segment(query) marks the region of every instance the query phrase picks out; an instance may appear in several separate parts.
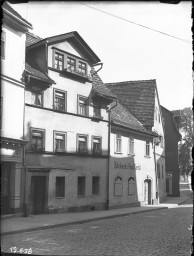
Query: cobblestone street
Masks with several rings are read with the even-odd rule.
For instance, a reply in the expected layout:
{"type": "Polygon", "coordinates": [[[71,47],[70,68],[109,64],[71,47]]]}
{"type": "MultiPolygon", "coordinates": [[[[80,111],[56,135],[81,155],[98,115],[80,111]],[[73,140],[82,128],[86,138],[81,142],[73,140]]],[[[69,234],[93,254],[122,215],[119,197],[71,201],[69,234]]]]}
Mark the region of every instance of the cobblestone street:
{"type": "Polygon", "coordinates": [[[178,255],[185,256],[189,256],[190,252],[191,230],[189,230],[190,224],[192,224],[192,205],[187,203],[176,208],[149,212],[144,212],[128,216],[90,222],[82,224],[44,230],[5,236],[2,237],[2,251],[9,252],[11,247],[17,247],[17,250],[22,249],[32,249],[32,254],[51,255],[119,255],[144,256],[158,255],[169,256],[178,255]]]}

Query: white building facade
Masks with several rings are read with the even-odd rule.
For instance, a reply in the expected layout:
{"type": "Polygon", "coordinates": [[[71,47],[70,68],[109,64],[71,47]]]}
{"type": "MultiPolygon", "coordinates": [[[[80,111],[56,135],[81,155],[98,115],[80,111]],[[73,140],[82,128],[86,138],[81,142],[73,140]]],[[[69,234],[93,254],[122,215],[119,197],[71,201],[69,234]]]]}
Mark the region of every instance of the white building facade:
{"type": "Polygon", "coordinates": [[[2,65],[1,74],[1,215],[20,213],[23,211],[24,203],[24,195],[23,197],[25,182],[25,175],[23,157],[23,148],[26,142],[24,139],[23,129],[24,107],[24,87],[23,74],[25,66],[25,49],[26,33],[28,29],[32,29],[32,25],[23,18],[5,2],[2,7],[3,11],[3,20],[1,38],[1,67],[2,65]],[[13,42],[17,46],[17,50],[13,46],[13,42]]]}

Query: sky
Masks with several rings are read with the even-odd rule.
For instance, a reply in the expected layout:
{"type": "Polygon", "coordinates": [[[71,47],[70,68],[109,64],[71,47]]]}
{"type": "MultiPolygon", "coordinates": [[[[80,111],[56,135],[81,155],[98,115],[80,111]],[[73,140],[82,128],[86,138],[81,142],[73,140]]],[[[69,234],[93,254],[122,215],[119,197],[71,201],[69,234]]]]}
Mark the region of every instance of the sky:
{"type": "Polygon", "coordinates": [[[29,1],[27,4],[10,4],[20,15],[32,24],[33,28],[31,32],[43,38],[66,33],[72,31],[77,31],[90,47],[98,56],[103,64],[103,68],[99,71],[99,75],[104,83],[115,82],[156,79],[157,87],[159,95],[160,104],[170,110],[181,109],[192,106],[193,91],[192,70],[192,36],[191,1],[182,1],[178,4],[170,4],[160,3],[159,1],[147,2],[117,1],[119,2],[93,1],[82,2],[74,1],[42,1],[29,1]]]}

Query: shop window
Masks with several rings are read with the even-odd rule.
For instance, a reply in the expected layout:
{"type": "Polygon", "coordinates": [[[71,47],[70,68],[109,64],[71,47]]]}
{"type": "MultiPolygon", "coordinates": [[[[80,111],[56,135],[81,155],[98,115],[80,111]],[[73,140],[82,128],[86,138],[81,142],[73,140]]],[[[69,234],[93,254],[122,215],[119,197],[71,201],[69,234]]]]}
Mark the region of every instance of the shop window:
{"type": "Polygon", "coordinates": [[[135,138],[131,137],[129,139],[129,154],[135,155],[134,154],[134,139],[135,138]]]}
{"type": "Polygon", "coordinates": [[[86,135],[78,135],[77,143],[78,145],[77,144],[78,152],[81,153],[87,153],[88,151],[88,136],[86,135]]]}
{"type": "Polygon", "coordinates": [[[118,176],[115,178],[114,187],[114,195],[117,196],[122,196],[123,192],[123,185],[122,178],[118,176]]]}
{"type": "Polygon", "coordinates": [[[145,150],[145,156],[149,157],[150,155],[150,142],[148,141],[146,141],[145,150]]]}
{"type": "Polygon", "coordinates": [[[97,155],[101,154],[102,150],[101,148],[102,148],[101,142],[101,138],[99,137],[93,137],[92,142],[93,140],[93,146],[92,144],[93,148],[93,154],[97,155]]]}
{"type": "Polygon", "coordinates": [[[54,109],[60,111],[65,112],[66,110],[66,92],[64,91],[54,89],[54,109]]]}
{"type": "Polygon", "coordinates": [[[59,132],[55,131],[54,134],[54,148],[56,152],[64,152],[66,147],[66,133],[59,132]]]}
{"type": "Polygon", "coordinates": [[[122,147],[122,139],[121,135],[117,134],[116,133],[115,144],[115,153],[121,153],[122,147]]]}
{"type": "Polygon", "coordinates": [[[131,176],[128,180],[128,195],[134,195],[135,193],[135,179],[132,177],[131,176]]]}
{"type": "Polygon", "coordinates": [[[84,196],[85,194],[85,180],[86,180],[84,176],[80,176],[78,177],[77,190],[77,195],[80,196],[84,196]]]}
{"type": "Polygon", "coordinates": [[[56,177],[56,197],[65,197],[65,177],[56,177]]]}
{"type": "Polygon", "coordinates": [[[99,195],[100,180],[100,177],[98,176],[93,176],[92,179],[92,194],[95,195],[99,195]]]}
{"type": "Polygon", "coordinates": [[[33,128],[31,128],[31,149],[35,151],[42,151],[46,150],[44,149],[45,137],[45,130],[41,129],[33,128]]]}

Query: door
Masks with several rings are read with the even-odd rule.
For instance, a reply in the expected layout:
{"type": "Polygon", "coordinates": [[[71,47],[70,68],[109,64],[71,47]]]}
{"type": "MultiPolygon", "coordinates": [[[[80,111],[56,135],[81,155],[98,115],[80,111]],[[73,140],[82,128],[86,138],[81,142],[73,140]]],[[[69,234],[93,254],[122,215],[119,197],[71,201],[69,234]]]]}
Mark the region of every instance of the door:
{"type": "Polygon", "coordinates": [[[11,212],[11,188],[10,184],[11,178],[11,163],[7,162],[2,162],[1,165],[1,213],[2,215],[6,214],[10,214],[11,212]]]}
{"type": "Polygon", "coordinates": [[[144,201],[146,205],[151,204],[151,180],[148,180],[148,179],[144,181],[144,201]]]}
{"type": "Polygon", "coordinates": [[[32,176],[31,181],[31,188],[32,200],[32,204],[33,214],[41,214],[45,212],[46,192],[46,176],[32,176]]]}

